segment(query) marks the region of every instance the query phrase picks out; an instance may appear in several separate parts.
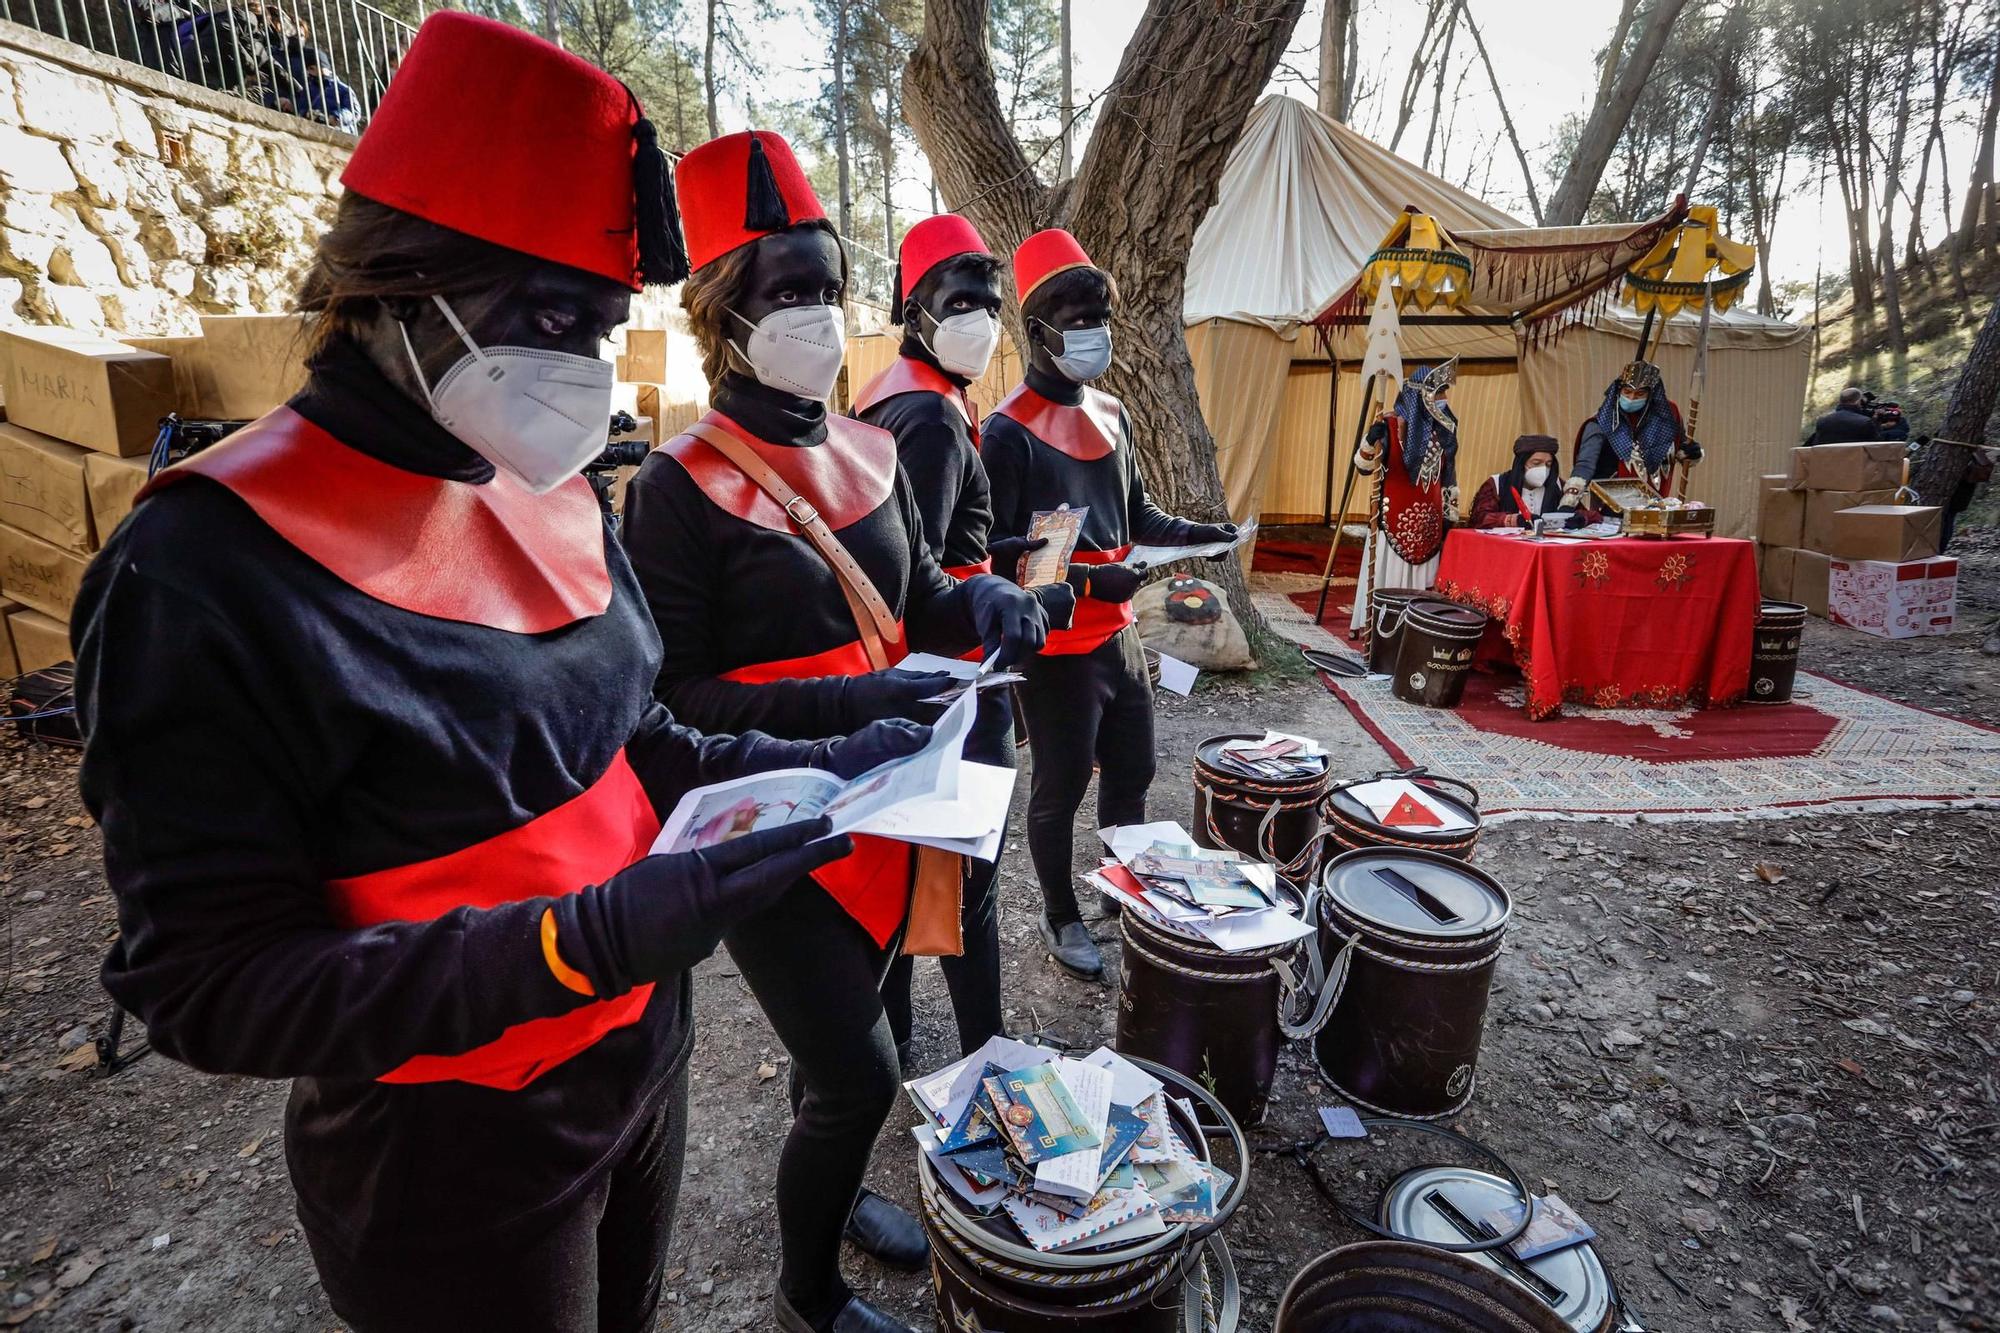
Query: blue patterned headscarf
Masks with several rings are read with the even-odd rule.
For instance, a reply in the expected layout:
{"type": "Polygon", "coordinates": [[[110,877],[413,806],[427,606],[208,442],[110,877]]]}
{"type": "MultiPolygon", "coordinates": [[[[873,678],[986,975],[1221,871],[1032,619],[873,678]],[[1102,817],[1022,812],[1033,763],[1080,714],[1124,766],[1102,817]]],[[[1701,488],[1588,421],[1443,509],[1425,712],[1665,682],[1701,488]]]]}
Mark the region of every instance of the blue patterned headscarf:
{"type": "Polygon", "coordinates": [[[1443,460],[1454,455],[1458,447],[1456,420],[1448,405],[1439,403],[1434,409],[1424,401],[1422,387],[1430,378],[1433,368],[1426,367],[1415,370],[1401,387],[1393,410],[1403,425],[1402,459],[1412,484],[1423,485],[1424,464],[1436,449],[1439,462],[1427,470],[1434,481],[1441,473],[1443,460]]]}
{"type": "Polygon", "coordinates": [[[1678,442],[1679,430],[1663,385],[1656,377],[1648,391],[1648,404],[1640,416],[1636,436],[1626,415],[1618,405],[1619,394],[1625,386],[1622,376],[1607,388],[1596,421],[1620,463],[1629,463],[1636,444],[1645,468],[1650,473],[1658,473],[1678,442]]]}

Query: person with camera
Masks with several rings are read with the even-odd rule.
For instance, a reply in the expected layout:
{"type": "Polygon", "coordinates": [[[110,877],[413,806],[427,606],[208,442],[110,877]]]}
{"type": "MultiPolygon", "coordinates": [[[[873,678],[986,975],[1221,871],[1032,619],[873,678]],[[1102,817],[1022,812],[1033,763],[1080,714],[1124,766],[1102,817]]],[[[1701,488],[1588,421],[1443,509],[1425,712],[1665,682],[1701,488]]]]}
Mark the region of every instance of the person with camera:
{"type": "Polygon", "coordinates": [[[455,12],[427,19],[344,172],[344,197],[306,277],[300,304],[316,314],[306,387],[287,405],[156,476],[86,573],[74,618],[84,801],[100,825],[120,926],[102,981],[165,1055],[207,1072],[293,1080],[284,1142],[302,1228],[332,1310],[358,1333],[427,1333],[450,1327],[571,1333],[653,1328],[681,1169],[692,1036],[689,971],[733,925],[778,902],[798,878],[850,850],[814,820],[687,855],[648,855],[665,813],[693,786],[803,763],[851,776],[924,743],[926,728],[887,722],[840,741],[700,735],[678,724],[650,694],[662,647],[632,572],[577,471],[603,447],[613,379],[597,351],[640,287],[685,274],[652,127],[622,84],[521,29],[455,12]]]}
{"type": "MultiPolygon", "coordinates": [[[[923,714],[950,677],[885,670],[911,648],[958,654],[976,645],[1005,663],[1036,652],[1047,630],[1039,602],[1009,581],[982,574],[954,581],[937,566],[891,434],[827,410],[843,364],[847,255],[785,139],[761,129],[724,136],[690,151],[675,168],[692,272],[681,293],[710,380],[712,411],[650,456],[628,486],[624,542],[666,641],[657,696],[695,725],[805,736],[923,714]]],[[[773,1308],[777,1326],[795,1333],[901,1332],[906,1326],[852,1292],[838,1271],[842,1235],[884,1262],[917,1269],[929,1256],[922,1230],[909,1214],[861,1187],[875,1140],[899,1092],[899,1071],[880,988],[918,905],[957,926],[962,870],[959,859],[864,835],[851,855],[803,877],[773,905],[730,930],[724,942],[791,1057],[794,1121],[781,1153],[775,1190],[782,1251],[773,1308]]]]}
{"type": "MultiPolygon", "coordinates": [[[[1046,544],[1046,539],[1004,538],[989,544],[992,522],[990,486],[977,449],[979,419],[967,388],[985,372],[1000,339],[1000,260],[993,256],[971,223],[958,215],[942,214],[921,220],[907,231],[899,248],[893,320],[905,329],[898,357],[854,396],[854,415],[891,433],[918,506],[926,544],[948,575],[958,578],[1015,569],[1022,554],[1046,544]]],[[[968,863],[963,902],[963,954],[940,959],[955,1018],[961,1053],[969,1053],[1002,1030],[996,858],[968,863]]],[[[966,757],[991,765],[1015,767],[1014,720],[1008,691],[983,692],[966,757]]],[[[893,964],[883,993],[901,1065],[910,1068],[912,959],[904,955],[893,964]]],[[[1075,596],[1065,583],[1035,590],[1053,626],[1068,626],[1075,596]]]]}
{"type": "Polygon", "coordinates": [[[1878,441],[1879,437],[1876,418],[1868,402],[1868,395],[1859,386],[1849,386],[1842,391],[1834,408],[1818,417],[1806,443],[1812,445],[1878,441]]]}
{"type": "Polygon", "coordinates": [[[1138,468],[1129,417],[1119,400],[1090,385],[1111,368],[1115,286],[1068,231],[1054,228],[1031,235],[1014,252],[1014,274],[1032,359],[1023,384],[997,407],[982,431],[981,454],[991,485],[994,534],[1003,539],[1025,538],[1036,512],[1068,507],[1087,510],[1066,580],[1078,598],[1071,627],[1051,632],[1045,650],[1022,668],[1027,679],[1018,687],[1034,760],[1026,836],[1045,905],[1038,929],[1050,957],[1069,974],[1088,980],[1103,976],[1104,958],[1081,918],[1072,878],[1074,822],[1095,768],[1098,774],[1098,825],[1144,823],[1145,799],[1154,774],[1154,704],[1131,601],[1144,580],[1144,565],[1125,562],[1133,543],[1192,544],[1235,539],[1235,525],[1200,523],[1166,514],[1146,494],[1138,468]]]}

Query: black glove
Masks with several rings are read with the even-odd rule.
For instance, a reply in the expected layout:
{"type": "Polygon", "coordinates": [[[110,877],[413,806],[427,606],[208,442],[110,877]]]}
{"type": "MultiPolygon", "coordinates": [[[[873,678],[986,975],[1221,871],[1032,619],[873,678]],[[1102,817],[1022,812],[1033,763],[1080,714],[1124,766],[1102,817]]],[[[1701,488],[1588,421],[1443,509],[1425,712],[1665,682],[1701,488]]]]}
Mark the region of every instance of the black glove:
{"type": "Polygon", "coordinates": [[[1029,552],[1041,549],[1048,544],[1049,538],[1003,537],[992,542],[988,547],[994,574],[1018,583],[1021,557],[1029,552]]]}
{"type": "Polygon", "coordinates": [[[853,851],[849,837],[826,838],[830,821],[819,819],[753,833],[699,851],[648,856],[599,885],[556,899],[551,908],[556,922],[556,948],[563,961],[586,978],[599,998],[608,998],[685,971],[710,954],[730,927],[773,904],[794,884],[814,870],[853,851]]]}
{"type": "Polygon", "coordinates": [[[1079,596],[1112,603],[1130,602],[1142,585],[1146,568],[1144,562],[1124,564],[1072,564],[1067,579],[1079,596]]]}
{"type": "Polygon", "coordinates": [[[984,657],[991,657],[997,649],[1000,654],[997,665],[1004,667],[1037,655],[1046,640],[1047,620],[1040,602],[1034,594],[999,576],[979,575],[968,580],[963,584],[971,617],[982,642],[984,657]]]}
{"type": "Polygon", "coordinates": [[[813,765],[833,773],[844,780],[850,780],[886,762],[916,752],[929,742],[932,730],[930,726],[901,719],[886,719],[873,722],[847,737],[833,739],[824,743],[824,749],[814,756],[813,765]]]}
{"type": "MultiPolygon", "coordinates": [[[[1238,526],[1232,522],[1214,524],[1191,524],[1185,539],[1186,545],[1201,545],[1221,541],[1234,542],[1238,535],[1238,526]]],[[[1234,551],[1227,551],[1206,558],[1217,561],[1234,558],[1234,551]]]]}
{"type": "Polygon", "coordinates": [[[1066,582],[1042,585],[1030,590],[1041,604],[1050,629],[1068,629],[1073,623],[1077,597],[1076,591],[1066,582]]]}
{"type": "Polygon", "coordinates": [[[855,730],[877,720],[901,718],[924,722],[934,721],[941,713],[941,707],[919,702],[939,694],[950,687],[953,678],[943,673],[914,673],[891,670],[883,670],[847,678],[843,690],[843,702],[846,715],[855,730]]]}
{"type": "Polygon", "coordinates": [[[1683,457],[1690,462],[1699,462],[1703,456],[1703,448],[1699,443],[1690,439],[1683,442],[1680,451],[1683,457]]]}

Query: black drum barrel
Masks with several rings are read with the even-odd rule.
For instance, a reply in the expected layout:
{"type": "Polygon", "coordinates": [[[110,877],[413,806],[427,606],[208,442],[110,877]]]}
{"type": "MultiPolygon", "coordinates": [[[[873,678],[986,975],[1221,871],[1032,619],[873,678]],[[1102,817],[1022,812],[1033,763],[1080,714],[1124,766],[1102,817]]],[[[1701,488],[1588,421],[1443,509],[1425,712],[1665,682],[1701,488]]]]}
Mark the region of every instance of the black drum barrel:
{"type": "Polygon", "coordinates": [[[1275,1320],[1274,1333],[1574,1333],[1568,1322],[1520,1285],[1462,1256],[1411,1242],[1378,1240],[1344,1246],[1319,1256],[1297,1274],[1285,1292],[1275,1320]]]}
{"type": "Polygon", "coordinates": [[[1389,588],[1376,590],[1372,599],[1373,615],[1368,646],[1368,669],[1373,674],[1381,675],[1392,674],[1396,667],[1396,658],[1405,609],[1412,601],[1433,596],[1427,589],[1389,588]]]}
{"type": "Polygon", "coordinates": [[[1297,880],[1309,879],[1315,869],[1321,820],[1320,807],[1331,781],[1330,764],[1323,764],[1319,774],[1295,779],[1269,780],[1246,777],[1221,766],[1215,759],[1226,742],[1261,739],[1261,733],[1236,733],[1212,737],[1197,746],[1193,763],[1194,799],[1193,838],[1202,848],[1234,850],[1248,859],[1271,862],[1287,877],[1297,880]]]}
{"type": "Polygon", "coordinates": [[[1800,646],[1808,610],[1801,604],[1765,599],[1761,604],[1754,628],[1752,664],[1746,701],[1756,703],[1778,703],[1791,701],[1795,681],[1800,646]]]}
{"type": "Polygon", "coordinates": [[[1489,617],[1486,613],[1438,599],[1422,599],[1411,602],[1404,612],[1396,655],[1392,691],[1398,699],[1428,707],[1453,708],[1459,703],[1489,617]]]}
{"type": "Polygon", "coordinates": [[[1440,807],[1469,822],[1470,828],[1445,829],[1386,825],[1350,790],[1362,783],[1344,783],[1332,789],[1322,808],[1323,822],[1333,844],[1342,851],[1365,847],[1399,847],[1440,852],[1470,862],[1483,825],[1478,809],[1479,793],[1470,784],[1445,776],[1412,770],[1377,774],[1367,782],[1399,778],[1412,782],[1440,807]]]}
{"type": "Polygon", "coordinates": [[[1462,1110],[1473,1094],[1490,984],[1511,912],[1511,899],[1494,877],[1442,852],[1370,847],[1344,853],[1327,865],[1316,902],[1319,951],[1337,985],[1343,972],[1332,960],[1346,948],[1345,982],[1324,1026],[1312,1040],[1321,1077],[1356,1105],[1376,1113],[1411,1119],[1440,1119],[1462,1110]]]}
{"type": "Polygon", "coordinates": [[[1230,953],[1151,923],[1139,910],[1128,909],[1119,916],[1122,939],[1120,998],[1114,1049],[1171,1068],[1210,1089],[1240,1125],[1257,1125],[1264,1119],[1283,1041],[1278,1025],[1279,979],[1269,960],[1296,952],[1293,945],[1230,953]]]}

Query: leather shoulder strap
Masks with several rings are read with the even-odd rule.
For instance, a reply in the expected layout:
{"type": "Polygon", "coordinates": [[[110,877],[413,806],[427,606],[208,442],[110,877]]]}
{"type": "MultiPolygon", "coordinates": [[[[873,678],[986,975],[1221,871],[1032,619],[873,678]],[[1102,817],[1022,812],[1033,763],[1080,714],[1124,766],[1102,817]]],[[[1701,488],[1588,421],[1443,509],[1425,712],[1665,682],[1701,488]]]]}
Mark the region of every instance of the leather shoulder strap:
{"type": "Polygon", "coordinates": [[[870,579],[808,500],[801,496],[745,442],[723,429],[705,422],[695,422],[686,431],[711,446],[782,507],[788,517],[832,568],[847,600],[870,663],[878,671],[891,665],[884,643],[899,643],[903,632],[894,615],[870,579]]]}

